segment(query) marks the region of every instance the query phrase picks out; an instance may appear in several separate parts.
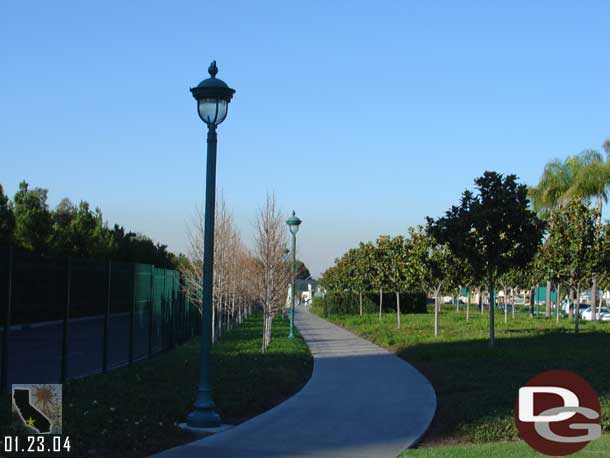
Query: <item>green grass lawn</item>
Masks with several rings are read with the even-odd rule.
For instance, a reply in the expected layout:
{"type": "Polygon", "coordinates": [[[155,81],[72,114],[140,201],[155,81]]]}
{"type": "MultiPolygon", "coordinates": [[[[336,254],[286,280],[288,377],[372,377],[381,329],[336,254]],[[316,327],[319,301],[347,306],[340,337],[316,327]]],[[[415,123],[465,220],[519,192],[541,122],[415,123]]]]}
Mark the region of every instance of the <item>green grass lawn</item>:
{"type": "MultiPolygon", "coordinates": [[[[173,350],[129,368],[119,369],[106,374],[70,381],[63,386],[63,433],[71,437],[73,456],[112,457],[142,457],[196,439],[195,435],[177,427],[176,423],[183,421],[190,410],[196,394],[198,380],[199,338],[173,350]]],[[[261,315],[251,317],[213,346],[211,361],[213,396],[224,423],[238,423],[273,407],[300,389],[310,377],[313,366],[312,356],[302,338],[288,339],[288,320],[275,319],[273,327],[273,339],[267,353],[261,355],[262,319],[261,315]]],[[[10,397],[5,395],[0,398],[0,437],[19,432],[10,420],[10,397]]]]}
{"type": "Polygon", "coordinates": [[[517,440],[518,434],[513,418],[513,408],[519,388],[540,371],[555,369],[571,370],[587,379],[597,391],[602,403],[602,424],[607,433],[610,429],[610,322],[599,323],[581,322],[581,335],[574,335],[572,322],[564,318],[558,325],[555,320],[531,319],[525,314],[518,314],[505,325],[503,315],[496,315],[496,347],[490,348],[488,344],[489,326],[487,313],[481,316],[478,311],[471,311],[471,320],[466,323],[464,311],[456,312],[449,305],[440,315],[440,336],[433,336],[433,313],[402,315],[402,327],[397,331],[395,314],[384,314],[380,323],[377,315],[330,315],[328,319],[376,343],[388,348],[419,369],[431,382],[437,392],[438,410],[430,430],[423,439],[423,447],[454,443],[480,443],[517,440]]]}
{"type": "MultiPolygon", "coordinates": [[[[512,442],[506,442],[444,447],[425,448],[405,451],[400,458],[504,458],[508,457],[519,458],[538,458],[546,456],[535,451],[522,441],[516,441],[512,442]]],[[[606,435],[601,438],[591,443],[579,452],[570,456],[582,458],[602,458],[610,455],[610,436],[606,435]]]]}

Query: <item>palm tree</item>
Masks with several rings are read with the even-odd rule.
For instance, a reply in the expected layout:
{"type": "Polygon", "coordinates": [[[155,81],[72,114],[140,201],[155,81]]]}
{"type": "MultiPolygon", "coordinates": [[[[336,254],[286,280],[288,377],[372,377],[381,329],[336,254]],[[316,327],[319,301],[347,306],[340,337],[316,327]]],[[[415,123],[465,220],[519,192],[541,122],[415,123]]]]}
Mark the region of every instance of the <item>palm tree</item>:
{"type": "MultiPolygon", "coordinates": [[[[586,150],[575,156],[569,156],[564,162],[556,159],[546,164],[543,174],[537,186],[530,189],[530,196],[535,210],[542,216],[548,216],[548,212],[560,208],[570,199],[574,198],[589,201],[594,198],[597,214],[597,229],[601,229],[601,215],[603,203],[608,201],[608,195],[607,190],[610,185],[610,139],[604,142],[603,146],[607,154],[606,161],[598,151],[592,150],[586,150]]],[[[592,287],[592,307],[595,311],[596,303],[597,280],[595,276],[592,287]]]]}
{"type": "MultiPolygon", "coordinates": [[[[592,150],[585,150],[579,157],[581,161],[581,167],[577,174],[574,185],[570,193],[575,197],[587,200],[594,198],[597,215],[596,220],[596,228],[598,234],[601,229],[601,216],[603,203],[608,201],[608,195],[607,190],[610,183],[610,163],[608,156],[605,161],[603,157],[598,151],[592,150]]],[[[596,319],[597,286],[598,280],[594,275],[591,293],[592,315],[592,319],[596,319]]],[[[610,153],[610,141],[607,139],[603,146],[609,156],[610,153]]]]}
{"type": "Polygon", "coordinates": [[[610,182],[610,166],[609,162],[604,160],[603,156],[597,150],[584,150],[577,158],[578,162],[578,166],[573,184],[567,193],[568,197],[573,197],[583,199],[595,198],[595,207],[598,213],[597,218],[597,225],[601,224],[601,214],[603,202],[607,202],[608,198],[607,189],[610,182]]]}
{"type": "MultiPolygon", "coordinates": [[[[529,196],[535,211],[545,220],[549,217],[551,212],[561,208],[567,201],[571,190],[574,186],[578,172],[581,168],[581,161],[574,157],[570,156],[565,160],[555,159],[549,162],[545,165],[543,173],[537,186],[529,188],[529,196]]],[[[546,286],[546,317],[551,318],[551,292],[552,282],[547,279],[546,286]]]]}

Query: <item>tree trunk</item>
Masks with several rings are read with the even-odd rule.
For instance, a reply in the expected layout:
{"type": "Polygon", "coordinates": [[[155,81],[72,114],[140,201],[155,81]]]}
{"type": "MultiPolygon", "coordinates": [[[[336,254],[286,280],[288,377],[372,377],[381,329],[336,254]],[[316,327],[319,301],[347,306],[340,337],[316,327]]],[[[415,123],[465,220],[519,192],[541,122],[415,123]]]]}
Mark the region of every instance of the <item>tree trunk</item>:
{"type": "Polygon", "coordinates": [[[576,300],[574,314],[575,312],[575,334],[578,334],[579,332],[580,309],[580,303],[579,305],[580,299],[580,285],[577,289],[576,300]]]}
{"type": "Polygon", "coordinates": [[[397,328],[400,329],[401,321],[400,301],[400,296],[399,292],[395,292],[396,296],[397,304],[397,328]]]}
{"type": "Polygon", "coordinates": [[[570,286],[569,295],[568,315],[569,320],[570,318],[571,320],[574,316],[574,288],[570,286]]]}
{"type": "Polygon", "coordinates": [[[546,285],[546,307],[545,318],[550,318],[551,316],[551,293],[552,285],[550,280],[547,280],[546,285]]]}
{"type": "Polygon", "coordinates": [[[466,321],[469,321],[469,313],[471,297],[470,294],[470,289],[467,294],[467,299],[466,316],[466,321]]]}
{"type": "Polygon", "coordinates": [[[212,304],[211,311],[212,311],[211,328],[212,335],[210,340],[214,343],[216,340],[216,322],[215,324],[216,318],[216,308],[214,304],[212,304]]]}
{"type": "Polygon", "coordinates": [[[434,335],[438,337],[439,317],[439,294],[438,289],[435,293],[434,314],[434,335]]]}
{"type": "Polygon", "coordinates": [[[557,283],[556,290],[557,299],[556,314],[556,322],[559,323],[560,309],[561,299],[561,295],[560,293],[561,287],[560,283],[557,283]]]}
{"type": "Polygon", "coordinates": [[[478,301],[478,306],[481,316],[483,313],[483,308],[482,291],[480,287],[477,289],[478,301]]]}
{"type": "MultiPolygon", "coordinates": [[[[596,274],[593,278],[591,296],[591,310],[592,308],[591,319],[594,320],[602,318],[596,314],[601,312],[601,302],[599,307],[597,307],[597,297],[598,279],[596,274]]],[[[596,227],[599,236],[601,229],[601,217],[603,201],[603,196],[599,194],[596,198],[596,209],[598,213],[596,217],[596,227]]]]}
{"type": "Polygon", "coordinates": [[[359,291],[359,300],[360,312],[360,316],[364,315],[363,314],[363,310],[362,295],[362,291],[359,291]]]}
{"type": "Polygon", "coordinates": [[[597,302],[597,296],[598,280],[596,274],[593,278],[592,282],[591,297],[591,320],[596,320],[597,318],[597,312],[596,314],[597,308],[596,306],[597,302]]]}
{"type": "Polygon", "coordinates": [[[379,320],[383,319],[382,318],[382,307],[383,297],[382,288],[380,288],[379,291],[379,320]]]}
{"type": "Polygon", "coordinates": [[[488,278],[489,290],[489,305],[490,309],[489,313],[490,331],[490,338],[489,345],[493,347],[495,342],[494,315],[495,302],[494,291],[494,284],[493,279],[490,274],[488,278]]]}
{"type": "Polygon", "coordinates": [[[263,329],[262,343],[261,348],[261,352],[264,353],[265,353],[266,349],[266,344],[267,326],[267,314],[268,313],[264,312],[263,329]]]}
{"type": "Polygon", "coordinates": [[[508,295],[507,291],[505,288],[504,295],[504,319],[505,323],[508,323],[508,300],[507,302],[508,295]]]}
{"type": "Polygon", "coordinates": [[[535,296],[535,287],[531,288],[530,289],[530,294],[529,301],[530,309],[529,314],[530,318],[533,318],[534,316],[535,296]]]}

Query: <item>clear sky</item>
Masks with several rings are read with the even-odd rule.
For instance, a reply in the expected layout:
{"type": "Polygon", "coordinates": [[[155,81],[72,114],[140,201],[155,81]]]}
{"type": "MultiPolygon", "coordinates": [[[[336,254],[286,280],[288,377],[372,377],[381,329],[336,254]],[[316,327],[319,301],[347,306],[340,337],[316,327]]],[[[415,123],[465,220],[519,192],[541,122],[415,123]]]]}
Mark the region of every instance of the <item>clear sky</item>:
{"type": "Polygon", "coordinates": [[[338,1],[133,1],[75,2],[19,0],[0,3],[0,182],[12,197],[21,178],[49,190],[51,207],[65,196],[101,207],[108,222],[147,234],[178,252],[186,248],[186,225],[204,194],[205,132],[188,89],[206,77],[210,60],[217,59],[220,77],[237,90],[226,121],[219,129],[218,188],[222,189],[246,240],[251,240],[255,214],[267,191],[274,191],[285,211],[295,209],[303,221],[299,235],[300,256],[317,275],[349,247],[382,234],[397,234],[431,216],[437,216],[458,200],[461,192],[486,169],[517,174],[527,184],[536,182],[546,161],[600,145],[610,134],[610,7],[609,1],[338,1]]]}

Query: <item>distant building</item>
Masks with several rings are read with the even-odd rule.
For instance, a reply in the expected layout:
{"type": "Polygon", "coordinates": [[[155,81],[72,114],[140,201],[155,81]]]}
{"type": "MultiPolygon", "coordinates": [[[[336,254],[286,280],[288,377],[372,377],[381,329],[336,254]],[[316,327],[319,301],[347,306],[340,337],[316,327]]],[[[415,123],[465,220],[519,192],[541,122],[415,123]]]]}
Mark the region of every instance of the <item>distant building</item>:
{"type": "MultiPolygon", "coordinates": [[[[320,288],[319,281],[312,278],[307,279],[295,279],[295,287],[296,291],[295,302],[298,305],[302,304],[305,305],[310,305],[314,296],[321,294],[320,288]]],[[[291,285],[289,285],[287,299],[287,306],[290,306],[291,289],[291,285]]]]}

